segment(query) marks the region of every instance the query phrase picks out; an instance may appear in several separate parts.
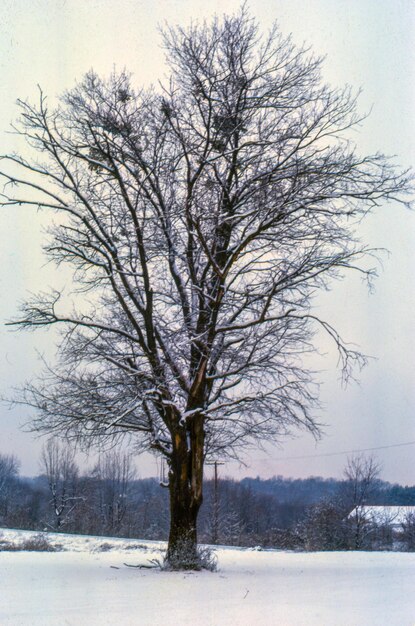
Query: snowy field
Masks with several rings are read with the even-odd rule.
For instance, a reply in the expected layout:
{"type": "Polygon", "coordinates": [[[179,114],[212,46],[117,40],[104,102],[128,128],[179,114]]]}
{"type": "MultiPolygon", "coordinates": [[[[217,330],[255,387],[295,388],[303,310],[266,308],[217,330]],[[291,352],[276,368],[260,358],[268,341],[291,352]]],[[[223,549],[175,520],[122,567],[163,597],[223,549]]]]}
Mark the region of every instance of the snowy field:
{"type": "MultiPolygon", "coordinates": [[[[129,567],[125,565],[149,564],[151,558],[160,558],[163,545],[156,542],[47,534],[51,544],[61,544],[61,552],[0,552],[0,624],[29,626],[100,625],[179,626],[415,626],[415,554],[347,552],[331,553],[298,553],[227,548],[217,549],[219,568],[217,572],[176,573],[129,567]]],[[[20,542],[36,532],[0,530],[0,541],[20,542]]]]}

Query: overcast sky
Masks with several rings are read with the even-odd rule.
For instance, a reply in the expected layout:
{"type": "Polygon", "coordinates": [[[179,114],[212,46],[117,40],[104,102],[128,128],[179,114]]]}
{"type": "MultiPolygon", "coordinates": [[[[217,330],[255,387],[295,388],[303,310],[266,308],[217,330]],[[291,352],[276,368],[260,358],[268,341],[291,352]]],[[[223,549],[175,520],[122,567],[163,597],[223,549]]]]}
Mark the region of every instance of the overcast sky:
{"type": "MultiPolygon", "coordinates": [[[[322,411],[319,419],[326,424],[324,439],[317,443],[310,436],[299,433],[295,440],[285,440],[266,454],[255,450],[245,457],[246,467],[228,463],[221,471],[238,479],[246,475],[303,477],[309,475],[340,476],[346,460],[348,451],[375,448],[386,480],[415,485],[415,432],[415,324],[415,215],[392,203],[381,208],[362,225],[362,236],[368,244],[389,249],[377,281],[375,293],[370,294],[358,278],[347,278],[317,300],[320,315],[338,327],[344,339],[357,343],[363,352],[376,357],[359,376],[360,384],[342,388],[336,368],[336,355],[324,337],[320,346],[327,356],[314,362],[320,369],[322,411]]],[[[1,86],[0,111],[1,153],[20,148],[15,136],[6,133],[17,114],[16,98],[35,99],[38,83],[52,101],[91,68],[103,75],[125,67],[131,72],[137,85],[156,82],[165,72],[158,28],[164,22],[186,24],[192,19],[208,19],[215,13],[232,12],[240,6],[237,0],[152,0],[0,0],[0,46],[1,86]]],[[[363,89],[360,101],[361,112],[372,112],[354,137],[361,152],[397,155],[396,162],[405,167],[415,163],[415,3],[411,0],[251,0],[248,6],[264,30],[276,19],[284,33],[292,33],[295,43],[307,43],[318,55],[325,55],[324,78],[333,85],[349,84],[363,89]]],[[[45,266],[40,252],[45,219],[32,210],[14,208],[0,211],[0,393],[5,394],[41,369],[36,350],[53,359],[54,333],[14,333],[4,326],[28,291],[63,285],[66,277],[45,266]]],[[[14,453],[22,459],[22,474],[37,474],[39,452],[42,442],[18,428],[30,416],[26,408],[9,410],[0,405],[0,453],[14,453]]],[[[141,476],[156,474],[155,462],[145,458],[136,462],[141,476]]]]}

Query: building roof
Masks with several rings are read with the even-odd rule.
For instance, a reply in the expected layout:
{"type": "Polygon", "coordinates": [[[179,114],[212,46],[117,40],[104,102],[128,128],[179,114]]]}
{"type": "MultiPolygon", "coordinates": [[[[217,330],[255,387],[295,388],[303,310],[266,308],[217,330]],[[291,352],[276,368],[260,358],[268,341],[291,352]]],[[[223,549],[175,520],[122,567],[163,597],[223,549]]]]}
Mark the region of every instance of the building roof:
{"type": "Polygon", "coordinates": [[[362,518],[372,523],[379,524],[388,524],[392,526],[399,526],[404,523],[409,515],[415,515],[415,506],[394,506],[372,505],[362,505],[354,508],[348,516],[348,519],[352,519],[358,517],[362,518]]]}

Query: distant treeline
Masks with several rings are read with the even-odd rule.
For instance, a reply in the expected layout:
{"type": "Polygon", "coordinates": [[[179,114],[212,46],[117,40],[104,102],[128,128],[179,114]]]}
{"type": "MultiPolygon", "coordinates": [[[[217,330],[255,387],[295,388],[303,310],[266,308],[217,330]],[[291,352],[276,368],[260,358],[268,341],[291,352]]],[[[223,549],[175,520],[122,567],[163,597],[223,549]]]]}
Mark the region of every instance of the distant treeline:
{"type": "MultiPolygon", "coordinates": [[[[269,495],[277,499],[281,503],[299,504],[309,506],[314,504],[325,498],[329,498],[339,494],[347,480],[330,478],[326,479],[319,477],[311,477],[304,479],[283,478],[281,475],[273,478],[265,480],[258,478],[246,478],[241,481],[242,486],[252,489],[255,493],[269,495]]],[[[403,486],[376,479],[371,492],[369,504],[409,506],[415,504],[415,486],[403,486]]]]}
{"type": "MultiPolygon", "coordinates": [[[[169,522],[168,489],[162,487],[156,478],[136,479],[130,457],[113,451],[104,455],[93,469],[85,475],[80,473],[72,457],[55,445],[45,449],[42,459],[45,472],[34,478],[20,477],[18,460],[12,455],[0,455],[0,526],[40,530],[50,530],[88,534],[133,537],[148,539],[167,539],[169,522]]],[[[338,520],[351,511],[355,503],[350,498],[350,480],[325,479],[317,477],[294,479],[279,476],[271,479],[249,478],[238,481],[225,478],[205,481],[205,496],[199,522],[199,539],[204,542],[251,546],[255,545],[284,547],[300,543],[299,531],[311,518],[313,510],[321,509],[322,503],[335,503],[338,520]]],[[[415,486],[410,487],[387,483],[376,478],[371,485],[365,503],[388,505],[415,505],[415,486]]]]}

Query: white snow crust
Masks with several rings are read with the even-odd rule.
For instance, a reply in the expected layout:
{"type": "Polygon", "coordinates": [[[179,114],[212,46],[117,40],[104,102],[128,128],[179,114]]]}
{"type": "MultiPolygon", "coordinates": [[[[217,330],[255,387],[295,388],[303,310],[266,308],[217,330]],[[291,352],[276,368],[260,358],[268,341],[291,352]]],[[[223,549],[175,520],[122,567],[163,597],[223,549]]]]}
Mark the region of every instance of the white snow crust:
{"type": "MultiPolygon", "coordinates": [[[[148,564],[151,558],[160,558],[164,545],[157,542],[47,534],[49,542],[60,544],[64,552],[0,552],[0,624],[18,626],[82,626],[105,625],[130,626],[335,626],[415,626],[415,553],[363,552],[299,553],[280,551],[263,551],[221,547],[217,549],[219,568],[216,573],[202,572],[183,573],[131,568],[124,565],[148,564]]],[[[18,542],[34,533],[27,531],[0,530],[0,539],[18,542]]]]}

